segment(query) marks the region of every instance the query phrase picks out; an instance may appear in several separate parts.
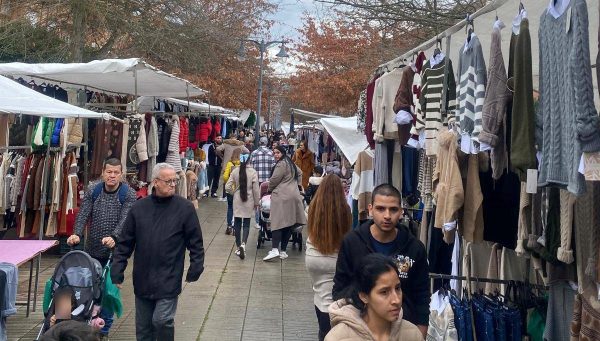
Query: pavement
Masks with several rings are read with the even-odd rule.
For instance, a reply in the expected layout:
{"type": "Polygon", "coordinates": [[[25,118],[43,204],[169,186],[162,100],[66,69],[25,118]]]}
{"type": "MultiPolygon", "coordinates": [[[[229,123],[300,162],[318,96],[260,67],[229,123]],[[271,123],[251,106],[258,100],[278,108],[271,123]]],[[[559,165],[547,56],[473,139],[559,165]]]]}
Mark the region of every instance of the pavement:
{"type": "MultiPolygon", "coordinates": [[[[256,248],[257,231],[252,221],[245,260],[240,260],[235,254],[235,241],[233,236],[225,235],[226,203],[204,197],[200,202],[198,214],[203,234],[205,253],[205,270],[197,283],[184,283],[182,293],[179,297],[176,319],[176,340],[238,341],[269,340],[317,340],[318,328],[314,308],[311,282],[304,264],[304,252],[288,246],[289,259],[262,262],[270,247],[270,241],[260,249],[256,248]]],[[[43,317],[41,311],[43,284],[51,275],[59,259],[59,255],[44,255],[41,262],[39,295],[36,312],[31,313],[29,318],[25,318],[25,307],[19,307],[18,314],[7,318],[8,340],[35,340],[43,317]]],[[[134,297],[129,263],[122,293],[124,309],[122,318],[115,319],[109,340],[135,340],[135,316],[134,297]]],[[[19,270],[19,287],[17,301],[26,301],[29,265],[24,265],[19,270]]]]}

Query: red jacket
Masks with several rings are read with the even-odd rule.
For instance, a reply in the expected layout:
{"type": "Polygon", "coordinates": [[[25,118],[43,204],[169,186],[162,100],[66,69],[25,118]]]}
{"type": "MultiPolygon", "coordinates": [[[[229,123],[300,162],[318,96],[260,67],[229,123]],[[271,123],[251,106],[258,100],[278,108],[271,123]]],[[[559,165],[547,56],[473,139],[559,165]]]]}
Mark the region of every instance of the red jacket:
{"type": "MultiPolygon", "coordinates": [[[[217,134],[220,134],[221,130],[221,126],[220,119],[216,119],[216,120],[213,126],[213,130],[211,136],[211,140],[213,140],[216,138],[217,134]]],[[[227,137],[223,137],[224,140],[227,137]]]]}
{"type": "Polygon", "coordinates": [[[199,142],[205,142],[209,141],[209,137],[211,136],[212,128],[212,124],[209,122],[211,121],[208,121],[200,123],[196,130],[196,140],[199,142]]]}
{"type": "Polygon", "coordinates": [[[180,117],[180,129],[179,142],[179,146],[180,152],[185,152],[187,148],[189,145],[189,121],[184,117],[180,117]]]}

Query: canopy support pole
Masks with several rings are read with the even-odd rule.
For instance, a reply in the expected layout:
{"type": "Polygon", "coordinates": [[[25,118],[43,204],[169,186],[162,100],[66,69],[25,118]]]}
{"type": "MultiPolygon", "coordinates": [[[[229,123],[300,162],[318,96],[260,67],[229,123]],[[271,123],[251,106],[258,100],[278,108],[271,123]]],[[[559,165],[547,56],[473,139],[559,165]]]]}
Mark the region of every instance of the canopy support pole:
{"type": "Polygon", "coordinates": [[[133,69],[134,73],[134,95],[135,99],[134,101],[135,105],[134,106],[134,113],[137,113],[138,111],[138,86],[137,71],[137,67],[133,69]]]}
{"type": "Polygon", "coordinates": [[[188,109],[188,110],[192,111],[190,109],[190,104],[189,87],[189,83],[186,83],[186,93],[188,109]]]}

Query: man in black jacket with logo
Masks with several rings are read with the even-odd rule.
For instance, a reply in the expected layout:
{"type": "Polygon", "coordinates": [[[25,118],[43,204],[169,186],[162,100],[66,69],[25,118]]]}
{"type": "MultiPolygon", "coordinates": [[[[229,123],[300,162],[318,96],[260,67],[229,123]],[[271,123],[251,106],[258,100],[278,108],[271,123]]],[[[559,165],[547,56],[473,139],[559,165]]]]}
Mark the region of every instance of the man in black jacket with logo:
{"type": "Polygon", "coordinates": [[[185,282],[197,281],[204,269],[204,252],[202,236],[198,217],[192,202],[174,194],[179,178],[173,167],[165,163],[159,163],[153,168],[152,175],[154,188],[152,195],[138,201],[133,205],[126,219],[120,239],[113,257],[111,276],[113,283],[120,287],[124,280],[124,273],[128,259],[135,249],[133,269],[133,281],[136,309],[136,336],[138,341],[156,340],[165,341],[174,340],[174,320],[178,297],[182,290],[182,281],[186,249],[189,250],[190,263],[185,282]]]}
{"type": "Polygon", "coordinates": [[[369,207],[370,214],[373,218],[345,236],[338,254],[336,270],[332,294],[334,300],[343,298],[348,288],[352,283],[352,278],[358,263],[365,256],[371,253],[380,253],[395,259],[398,267],[403,295],[403,318],[417,325],[425,337],[427,330],[429,315],[430,294],[428,277],[429,273],[426,250],[423,244],[411,234],[406,226],[399,224],[402,213],[400,192],[390,184],[383,184],[376,187],[372,194],[372,203],[369,207]]]}

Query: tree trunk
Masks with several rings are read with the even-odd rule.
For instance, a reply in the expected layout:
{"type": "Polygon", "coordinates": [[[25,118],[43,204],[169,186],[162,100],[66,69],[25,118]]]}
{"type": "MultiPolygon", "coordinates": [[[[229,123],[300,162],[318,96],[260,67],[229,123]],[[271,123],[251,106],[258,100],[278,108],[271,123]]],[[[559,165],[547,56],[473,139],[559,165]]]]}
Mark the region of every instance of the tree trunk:
{"type": "Polygon", "coordinates": [[[71,48],[71,62],[83,62],[84,49],[85,45],[86,19],[86,7],[85,0],[71,0],[70,3],[72,20],[73,20],[72,30],[70,42],[71,48]]]}

